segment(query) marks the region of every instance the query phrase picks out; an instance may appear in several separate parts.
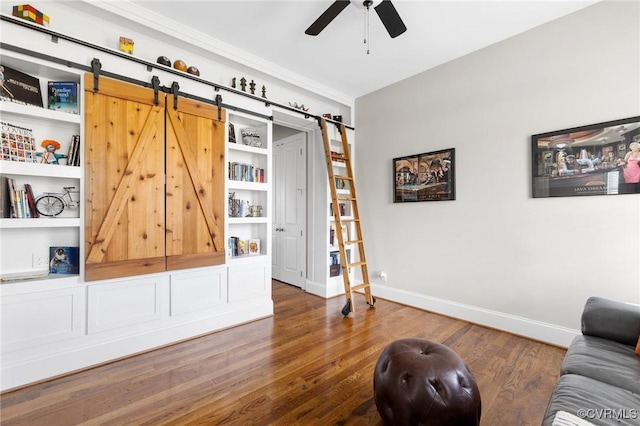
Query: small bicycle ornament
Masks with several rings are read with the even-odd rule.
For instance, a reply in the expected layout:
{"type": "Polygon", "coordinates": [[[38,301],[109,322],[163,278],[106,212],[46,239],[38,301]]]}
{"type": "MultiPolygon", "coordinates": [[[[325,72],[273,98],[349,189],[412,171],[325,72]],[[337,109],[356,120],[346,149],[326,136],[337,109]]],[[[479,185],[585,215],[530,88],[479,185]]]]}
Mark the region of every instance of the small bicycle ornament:
{"type": "Polygon", "coordinates": [[[39,214],[52,217],[57,216],[64,211],[65,208],[76,209],[79,205],[79,191],[72,191],[76,188],[73,186],[68,187],[63,187],[64,191],[63,193],[45,193],[36,198],[35,203],[36,209],[39,214]],[[75,194],[75,199],[71,196],[75,194]]]}

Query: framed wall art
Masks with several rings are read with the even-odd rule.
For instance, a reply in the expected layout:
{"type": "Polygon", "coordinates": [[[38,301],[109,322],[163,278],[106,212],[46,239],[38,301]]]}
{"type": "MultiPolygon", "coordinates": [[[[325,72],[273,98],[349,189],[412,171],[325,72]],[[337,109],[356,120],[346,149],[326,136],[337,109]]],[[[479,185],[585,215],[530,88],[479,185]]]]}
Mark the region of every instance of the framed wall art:
{"type": "Polygon", "coordinates": [[[533,135],[531,143],[532,153],[532,194],[534,198],[625,194],[640,193],[640,116],[533,135]]]}
{"type": "Polygon", "coordinates": [[[394,184],[394,203],[455,200],[455,148],[395,158],[393,160],[394,184]]]}

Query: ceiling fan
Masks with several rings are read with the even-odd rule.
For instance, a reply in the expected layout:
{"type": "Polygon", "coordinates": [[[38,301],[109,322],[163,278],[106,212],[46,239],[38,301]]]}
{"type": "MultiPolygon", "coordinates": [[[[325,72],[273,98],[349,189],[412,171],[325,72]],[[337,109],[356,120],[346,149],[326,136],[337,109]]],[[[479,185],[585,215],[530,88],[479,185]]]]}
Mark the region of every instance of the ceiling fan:
{"type": "MultiPolygon", "coordinates": [[[[336,0],[305,32],[305,34],[315,36],[317,35],[330,23],[352,2],[358,6],[362,5],[368,13],[370,7],[376,2],[369,0],[362,1],[336,0]]],[[[390,36],[394,38],[400,35],[406,31],[406,27],[395,8],[390,0],[383,0],[374,8],[390,36]]]]}

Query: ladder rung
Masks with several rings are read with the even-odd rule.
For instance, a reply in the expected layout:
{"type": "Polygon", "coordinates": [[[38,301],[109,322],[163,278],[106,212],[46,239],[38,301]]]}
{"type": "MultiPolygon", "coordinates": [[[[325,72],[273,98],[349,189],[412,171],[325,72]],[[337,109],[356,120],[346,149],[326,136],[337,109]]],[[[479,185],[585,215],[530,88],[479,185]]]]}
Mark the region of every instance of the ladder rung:
{"type": "Polygon", "coordinates": [[[368,283],[363,283],[358,285],[352,286],[351,285],[351,290],[354,291],[365,288],[370,287],[370,284],[368,283]]]}
{"type": "Polygon", "coordinates": [[[332,153],[331,155],[331,159],[334,161],[346,161],[349,159],[348,156],[347,156],[343,154],[336,154],[332,153]]]}
{"type": "Polygon", "coordinates": [[[336,198],[340,201],[354,201],[358,199],[354,197],[353,197],[338,197],[336,198]]]}
{"type": "Polygon", "coordinates": [[[334,175],[334,178],[338,179],[347,180],[353,180],[353,178],[348,176],[338,175],[334,175]]]}
{"type": "Polygon", "coordinates": [[[364,262],[360,261],[362,262],[357,262],[349,264],[348,263],[348,268],[358,267],[366,265],[366,262],[364,262]]]}
{"type": "Polygon", "coordinates": [[[344,243],[345,245],[354,244],[362,244],[363,242],[363,240],[352,240],[348,241],[345,241],[344,243]]]}
{"type": "Polygon", "coordinates": [[[358,222],[361,220],[359,219],[351,218],[349,219],[345,218],[340,220],[342,221],[340,222],[358,222]]]}

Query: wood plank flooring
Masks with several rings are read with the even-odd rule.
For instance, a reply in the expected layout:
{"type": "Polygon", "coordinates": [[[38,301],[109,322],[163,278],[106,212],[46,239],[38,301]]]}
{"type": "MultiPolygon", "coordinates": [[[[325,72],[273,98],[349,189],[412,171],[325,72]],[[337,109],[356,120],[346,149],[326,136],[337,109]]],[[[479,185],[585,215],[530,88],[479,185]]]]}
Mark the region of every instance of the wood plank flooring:
{"type": "Polygon", "coordinates": [[[381,350],[392,341],[404,337],[419,337],[444,343],[460,354],[474,374],[482,396],[482,426],[509,426],[540,425],[566,350],[494,330],[378,299],[374,309],[369,309],[362,296],[356,296],[356,312],[345,318],[339,313],[345,301],[343,297],[327,300],[308,294],[297,288],[273,281],[275,316],[67,376],[0,395],[1,425],[198,425],[382,425],[373,400],[373,370],[381,350]]]}

